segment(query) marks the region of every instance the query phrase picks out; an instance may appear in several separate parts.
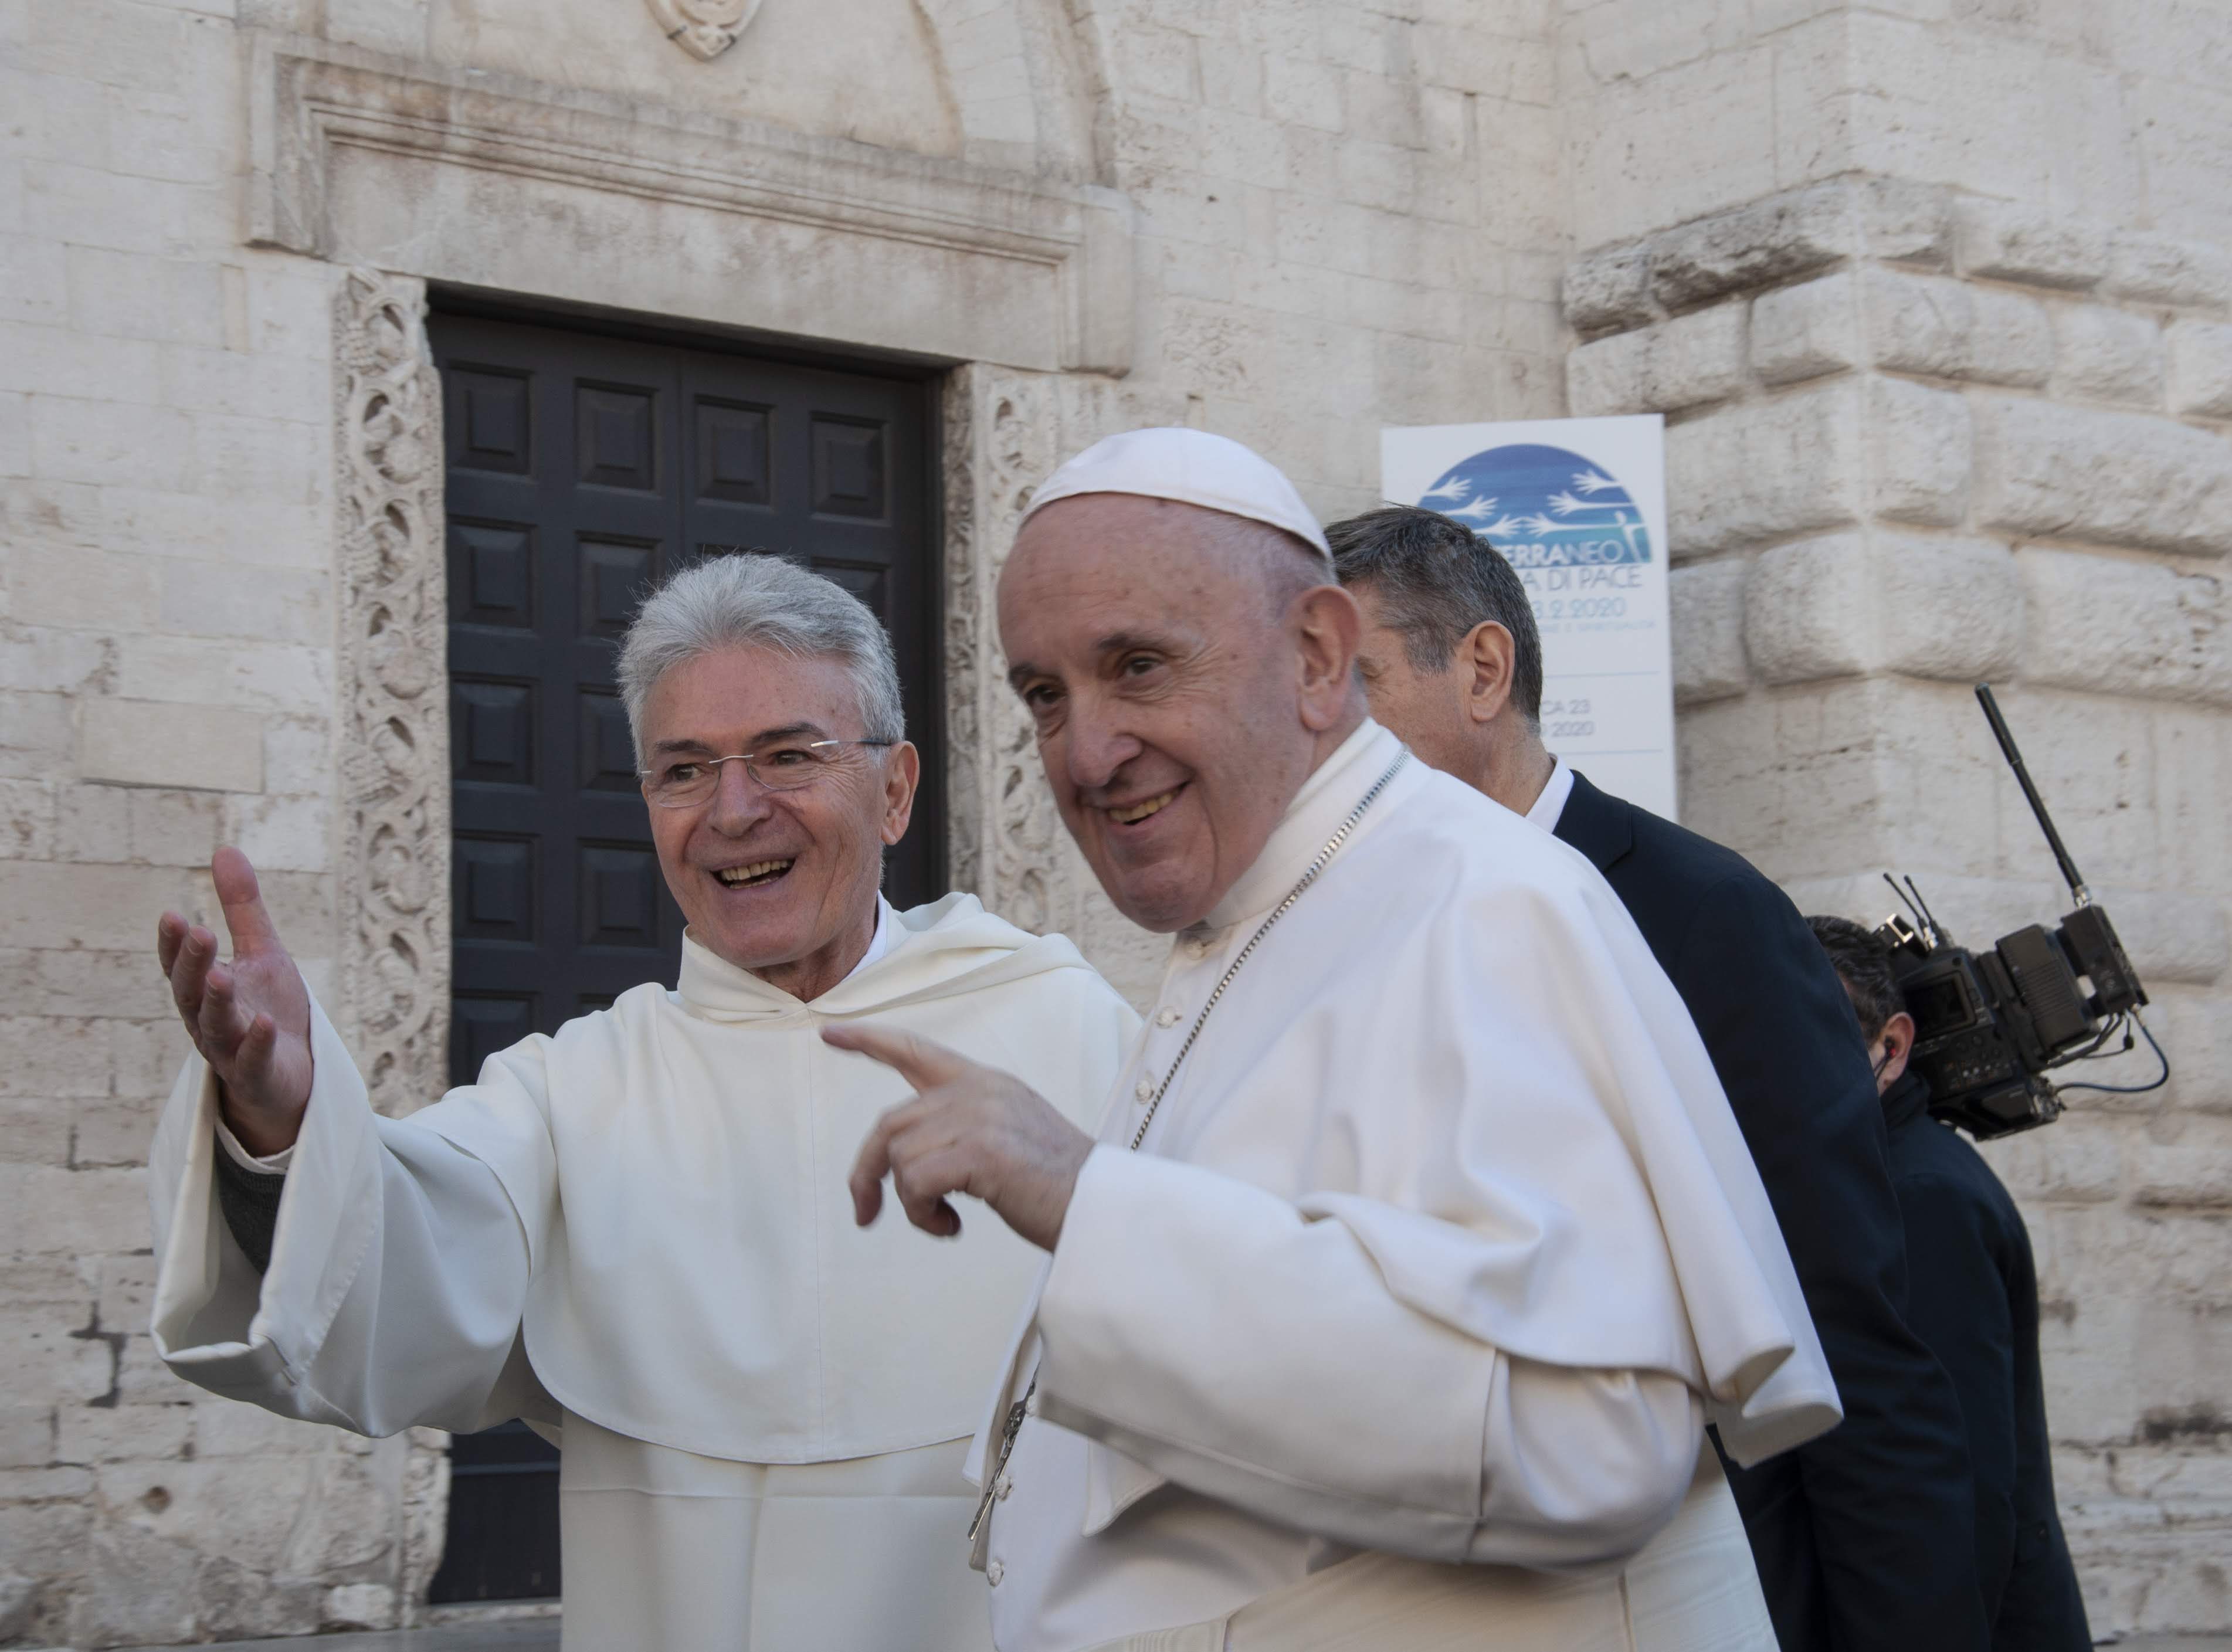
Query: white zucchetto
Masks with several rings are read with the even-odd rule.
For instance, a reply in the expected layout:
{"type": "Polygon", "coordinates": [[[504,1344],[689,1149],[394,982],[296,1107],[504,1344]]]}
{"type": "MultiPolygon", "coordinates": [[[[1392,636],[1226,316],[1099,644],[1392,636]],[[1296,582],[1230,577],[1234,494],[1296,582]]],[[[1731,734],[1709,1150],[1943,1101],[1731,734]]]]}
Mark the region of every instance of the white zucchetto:
{"type": "Polygon", "coordinates": [[[1022,521],[1053,502],[1082,494],[1118,493],[1183,502],[1265,523],[1299,539],[1330,560],[1332,554],[1321,527],[1284,474],[1250,449],[1227,437],[1182,426],[1135,430],[1104,438],[1064,463],[1035,492],[1022,521]]]}

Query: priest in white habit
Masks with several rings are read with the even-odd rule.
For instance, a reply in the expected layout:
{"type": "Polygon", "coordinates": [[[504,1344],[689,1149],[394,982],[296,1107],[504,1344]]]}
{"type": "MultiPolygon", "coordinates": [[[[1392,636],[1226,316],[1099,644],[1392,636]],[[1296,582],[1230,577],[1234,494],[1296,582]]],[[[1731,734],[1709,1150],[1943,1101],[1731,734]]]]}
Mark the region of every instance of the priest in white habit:
{"type": "Polygon", "coordinates": [[[1002,638],[1065,822],[1116,905],[1175,943],[1145,1030],[1095,1136],[1070,1127],[1022,1076],[870,1021],[829,1027],[823,1037],[896,1067],[918,1091],[866,1138],[852,1182],[863,1222],[875,1220],[886,1177],[916,1225],[948,1231],[956,1193],[981,1197],[1049,1258],[975,1455],[983,1492],[975,1536],[1000,1652],[1250,1652],[1373,1648],[1373,1652],[1772,1652],[1774,1642],[1742,1527],[1703,1428],[1712,1422],[1739,1461],[1781,1451],[1835,1424],[1839,1405],[1772,1213],[1694,1027],[1617,897],[1580,854],[1412,756],[1367,716],[1355,671],[1358,609],[1335,584],[1322,532],[1283,476],[1245,448],[1197,431],[1113,437],[1068,462],[1035,495],[998,590],[1002,638]]]}
{"type": "Polygon", "coordinates": [[[768,556],[724,556],[681,573],[648,601],[625,640],[619,669],[661,869],[688,922],[677,987],[654,983],[488,1059],[476,1081],[402,1120],[374,1115],[358,1068],[275,934],[246,858],[224,849],[211,868],[233,947],[223,963],[211,930],[165,913],[159,954],[196,1047],[161,1119],[150,1166],[159,1278],[152,1314],[155,1345],[175,1373],[216,1393],[375,1436],[418,1424],[472,1431],[518,1416],[562,1429],[560,1501],[568,1652],[976,1652],[987,1644],[986,1598],[959,1542],[971,1507],[963,1458],[1005,1334],[1032,1284],[1035,1253],[995,1221],[976,1221],[949,1247],[856,1228],[843,1182],[863,1134],[905,1086],[816,1036],[860,1020],[925,1032],[1031,1085],[1064,1130],[1099,1108],[1139,1020],[1062,937],[1027,936],[960,894],[902,913],[879,897],[880,854],[907,829],[918,776],[889,643],[872,612],[837,586],[768,556]]]}

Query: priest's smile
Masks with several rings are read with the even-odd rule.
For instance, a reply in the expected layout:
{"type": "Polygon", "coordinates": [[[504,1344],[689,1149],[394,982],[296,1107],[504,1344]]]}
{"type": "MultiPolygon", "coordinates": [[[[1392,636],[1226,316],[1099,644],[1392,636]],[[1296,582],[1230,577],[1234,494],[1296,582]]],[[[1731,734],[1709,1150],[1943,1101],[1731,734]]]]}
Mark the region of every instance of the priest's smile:
{"type": "Polygon", "coordinates": [[[763,886],[777,881],[788,872],[797,858],[793,856],[757,860],[743,865],[713,869],[713,874],[724,886],[731,889],[763,886]]]}

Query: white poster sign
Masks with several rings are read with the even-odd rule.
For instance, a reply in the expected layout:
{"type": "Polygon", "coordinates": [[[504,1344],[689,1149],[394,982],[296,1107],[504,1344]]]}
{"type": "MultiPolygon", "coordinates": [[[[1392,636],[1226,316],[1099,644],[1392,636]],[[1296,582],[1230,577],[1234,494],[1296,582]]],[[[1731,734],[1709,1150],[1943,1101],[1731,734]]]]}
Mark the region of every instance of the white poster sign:
{"type": "Polygon", "coordinates": [[[1483,536],[1509,560],[1528,591],[1542,638],[1545,677],[1541,731],[1547,747],[1603,788],[1668,818],[1676,813],[1662,418],[1645,415],[1383,429],[1382,489],[1386,499],[1443,511],[1483,536]]]}

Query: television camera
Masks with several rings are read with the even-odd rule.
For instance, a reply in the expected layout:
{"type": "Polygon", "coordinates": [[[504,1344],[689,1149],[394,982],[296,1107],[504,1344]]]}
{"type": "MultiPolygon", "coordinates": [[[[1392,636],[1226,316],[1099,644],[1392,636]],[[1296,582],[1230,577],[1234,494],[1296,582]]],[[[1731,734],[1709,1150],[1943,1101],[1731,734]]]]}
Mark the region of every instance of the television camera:
{"type": "Polygon", "coordinates": [[[2138,1014],[2149,1000],[2105,910],[2095,902],[2057,831],[1988,684],[1979,684],[1976,696],[2071,890],[2074,907],[2052,929],[2034,923],[2000,938],[1988,952],[1959,947],[1935,920],[1911,878],[1903,889],[1885,873],[1910,914],[1893,914],[1876,931],[1890,945],[1893,970],[1917,1029],[1909,1066],[1929,1084],[1932,1115],[1983,1140],[2049,1124],[2064,1111],[2060,1095],[2045,1074],[2070,1064],[2131,1049],[2134,1027],[2163,1063],[2160,1076],[2142,1085],[2065,1085],[2060,1087],[2129,1093],[2157,1088],[2169,1078],[2169,1060],[2138,1014]],[[2120,1032],[2120,1048],[2105,1048],[2120,1032]]]}

